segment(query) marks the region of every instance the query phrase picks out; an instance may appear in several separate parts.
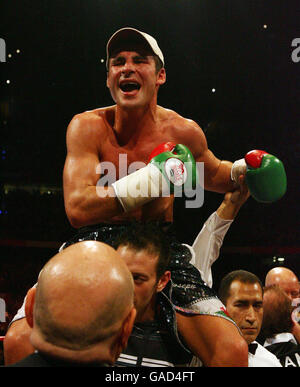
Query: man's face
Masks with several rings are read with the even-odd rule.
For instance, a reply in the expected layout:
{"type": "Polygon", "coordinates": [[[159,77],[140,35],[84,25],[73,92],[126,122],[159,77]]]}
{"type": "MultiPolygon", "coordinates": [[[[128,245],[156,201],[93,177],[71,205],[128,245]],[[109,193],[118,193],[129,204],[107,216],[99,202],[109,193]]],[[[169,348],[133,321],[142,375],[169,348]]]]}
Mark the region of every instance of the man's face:
{"type": "Polygon", "coordinates": [[[278,284],[285,292],[291,300],[295,299],[300,297],[299,288],[299,282],[295,280],[289,279],[286,280],[282,279],[282,280],[278,282],[278,284]]]}
{"type": "Polygon", "coordinates": [[[156,72],[155,63],[153,56],[139,53],[135,51],[122,51],[109,60],[109,68],[107,78],[107,86],[110,90],[112,97],[116,104],[125,109],[129,109],[143,107],[150,103],[155,98],[159,86],[165,82],[165,70],[161,69],[158,73],[156,72]]]}
{"type": "Polygon", "coordinates": [[[248,344],[254,341],[260,332],[263,315],[263,296],[261,286],[257,283],[252,284],[250,283],[243,283],[237,280],[232,282],[229,291],[229,296],[226,303],[226,309],[232,319],[236,322],[248,344]]]}
{"type": "Polygon", "coordinates": [[[300,284],[298,279],[296,275],[292,271],[287,268],[281,267],[276,267],[270,271],[267,275],[265,284],[266,286],[277,285],[286,293],[291,300],[296,299],[300,297],[300,284]]]}
{"type": "Polygon", "coordinates": [[[158,261],[158,255],[152,254],[145,250],[136,251],[128,246],[121,246],[117,250],[126,263],[134,279],[135,291],[135,298],[134,302],[137,313],[136,321],[139,322],[152,320],[155,315],[155,299],[156,293],[162,291],[169,279],[169,272],[166,272],[158,282],[157,278],[156,269],[158,261]]]}

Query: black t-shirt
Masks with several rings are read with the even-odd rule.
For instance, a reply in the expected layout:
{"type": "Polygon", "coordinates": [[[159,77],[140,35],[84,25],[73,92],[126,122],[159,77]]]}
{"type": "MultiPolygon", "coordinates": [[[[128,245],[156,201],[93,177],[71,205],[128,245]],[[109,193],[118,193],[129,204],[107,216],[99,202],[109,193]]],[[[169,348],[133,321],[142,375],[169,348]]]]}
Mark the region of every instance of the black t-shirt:
{"type": "Polygon", "coordinates": [[[283,367],[300,367],[300,345],[292,342],[282,342],[278,343],[272,344],[266,347],[266,349],[273,353],[280,361],[283,367]]]}

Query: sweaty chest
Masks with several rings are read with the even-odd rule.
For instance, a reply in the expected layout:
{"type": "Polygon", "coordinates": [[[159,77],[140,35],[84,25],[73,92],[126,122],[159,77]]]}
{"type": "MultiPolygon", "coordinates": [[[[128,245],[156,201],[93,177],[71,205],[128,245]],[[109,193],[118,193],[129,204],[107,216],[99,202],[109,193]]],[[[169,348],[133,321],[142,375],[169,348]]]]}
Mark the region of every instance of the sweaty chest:
{"type": "Polygon", "coordinates": [[[148,139],[144,141],[140,141],[133,145],[127,146],[120,146],[117,144],[113,144],[110,142],[106,142],[105,146],[103,146],[101,150],[100,161],[101,163],[105,162],[114,166],[117,170],[117,178],[121,175],[127,174],[132,172],[143,167],[148,163],[150,155],[154,148],[163,142],[171,141],[168,136],[164,138],[158,138],[148,139]]]}

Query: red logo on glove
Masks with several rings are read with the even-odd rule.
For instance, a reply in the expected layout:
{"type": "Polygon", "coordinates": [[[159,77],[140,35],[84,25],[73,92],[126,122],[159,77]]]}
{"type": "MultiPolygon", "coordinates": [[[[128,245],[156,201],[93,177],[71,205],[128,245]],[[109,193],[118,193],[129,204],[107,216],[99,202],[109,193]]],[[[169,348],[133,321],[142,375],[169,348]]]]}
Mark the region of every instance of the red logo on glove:
{"type": "Polygon", "coordinates": [[[170,181],[176,186],[180,186],[184,184],[187,178],[187,172],[184,163],[180,160],[176,158],[170,158],[166,161],[165,166],[165,171],[170,181]]]}

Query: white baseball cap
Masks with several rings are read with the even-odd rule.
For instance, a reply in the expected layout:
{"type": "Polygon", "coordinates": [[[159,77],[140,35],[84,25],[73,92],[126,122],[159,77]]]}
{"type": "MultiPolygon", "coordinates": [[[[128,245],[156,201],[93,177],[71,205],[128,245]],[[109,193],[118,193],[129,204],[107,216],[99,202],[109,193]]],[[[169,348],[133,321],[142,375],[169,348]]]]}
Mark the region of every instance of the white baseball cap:
{"type": "Polygon", "coordinates": [[[146,48],[150,49],[154,54],[158,56],[164,67],[164,57],[161,50],[158,45],[156,40],[153,37],[146,33],[130,27],[126,27],[121,29],[117,31],[112,35],[108,41],[106,48],[107,59],[106,62],[106,67],[108,68],[109,59],[112,53],[118,48],[122,48],[122,46],[129,42],[134,41],[144,44],[146,48]]]}

